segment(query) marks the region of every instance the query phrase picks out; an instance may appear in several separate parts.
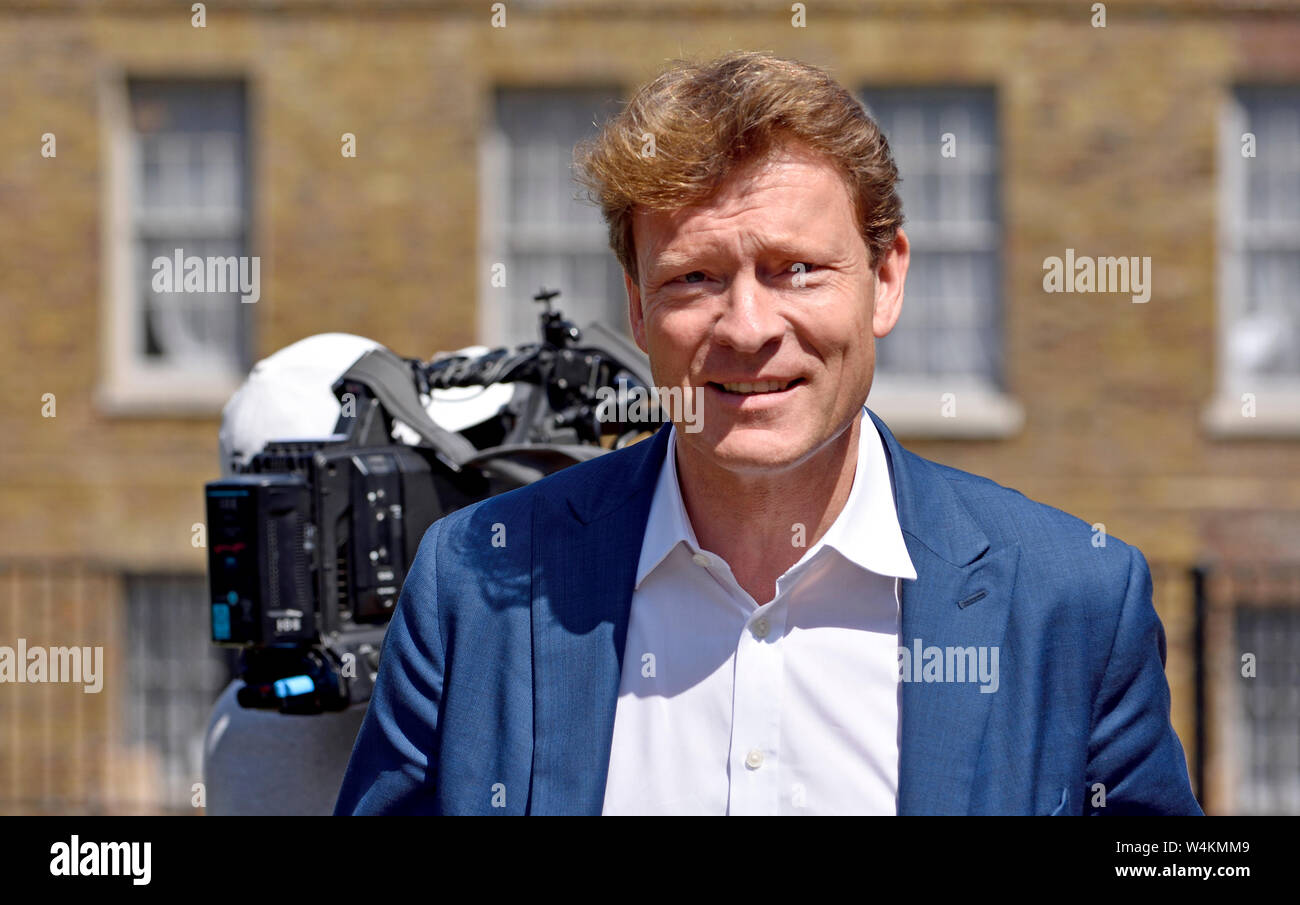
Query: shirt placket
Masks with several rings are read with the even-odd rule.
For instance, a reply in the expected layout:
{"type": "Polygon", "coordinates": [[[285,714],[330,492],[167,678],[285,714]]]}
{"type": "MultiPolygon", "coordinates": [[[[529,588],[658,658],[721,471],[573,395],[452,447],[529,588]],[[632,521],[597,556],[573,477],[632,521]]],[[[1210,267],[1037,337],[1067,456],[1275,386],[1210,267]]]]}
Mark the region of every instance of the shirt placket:
{"type": "Polygon", "coordinates": [[[773,815],[780,811],[780,723],[784,668],[784,647],[779,641],[784,636],[788,607],[783,594],[779,593],[774,600],[754,610],[745,623],[737,642],[733,691],[733,713],[730,758],[729,813],[733,815],[773,815]]]}

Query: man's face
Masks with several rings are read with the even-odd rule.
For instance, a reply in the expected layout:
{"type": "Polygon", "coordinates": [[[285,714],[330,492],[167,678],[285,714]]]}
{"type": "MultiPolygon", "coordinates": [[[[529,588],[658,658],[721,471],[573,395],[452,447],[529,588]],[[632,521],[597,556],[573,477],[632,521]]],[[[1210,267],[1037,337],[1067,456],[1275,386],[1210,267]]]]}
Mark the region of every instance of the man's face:
{"type": "Polygon", "coordinates": [[[788,146],[733,173],[708,203],[671,212],[636,212],[632,229],[640,276],[638,285],[625,276],[633,335],[650,360],[654,381],[660,387],[682,386],[695,395],[700,431],[677,430],[684,451],[735,473],[775,473],[805,462],[841,434],[856,417],[870,390],[874,367],[874,338],[886,335],[898,319],[909,249],[903,232],[875,271],[858,228],[847,185],[832,164],[800,144],[788,146]]]}

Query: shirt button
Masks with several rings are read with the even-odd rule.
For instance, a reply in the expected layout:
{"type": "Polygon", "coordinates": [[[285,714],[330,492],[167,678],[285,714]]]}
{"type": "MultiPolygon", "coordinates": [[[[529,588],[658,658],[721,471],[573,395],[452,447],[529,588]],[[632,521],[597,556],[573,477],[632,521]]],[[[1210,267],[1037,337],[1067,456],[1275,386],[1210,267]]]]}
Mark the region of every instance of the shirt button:
{"type": "Polygon", "coordinates": [[[692,558],[695,563],[696,564],[703,567],[707,567],[710,563],[709,557],[703,553],[695,553],[692,558]]]}
{"type": "Polygon", "coordinates": [[[764,759],[763,754],[759,749],[751,749],[748,753],[745,760],[747,767],[754,769],[758,769],[762,764],[764,759]]]}
{"type": "Polygon", "coordinates": [[[768,635],[770,628],[769,623],[764,619],[759,619],[752,625],[751,630],[754,637],[758,639],[763,639],[768,635]]]}

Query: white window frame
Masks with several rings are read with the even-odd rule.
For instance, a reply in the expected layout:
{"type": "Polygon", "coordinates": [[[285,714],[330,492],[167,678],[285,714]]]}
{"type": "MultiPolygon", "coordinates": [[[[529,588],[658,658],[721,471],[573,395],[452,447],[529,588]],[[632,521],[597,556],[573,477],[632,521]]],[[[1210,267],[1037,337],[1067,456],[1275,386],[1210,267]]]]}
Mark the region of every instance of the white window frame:
{"type": "MultiPolygon", "coordinates": [[[[496,106],[496,87],[521,87],[513,85],[493,86],[485,94],[485,113],[480,141],[479,220],[479,282],[477,324],[478,343],[490,347],[503,346],[509,313],[518,313],[523,302],[529,300],[540,287],[519,285],[514,272],[508,272],[506,287],[492,286],[493,267],[505,260],[507,239],[501,227],[507,220],[508,206],[504,192],[508,190],[512,150],[508,138],[498,126],[496,106]]],[[[531,251],[553,251],[559,253],[586,253],[598,247],[603,253],[601,265],[613,256],[603,223],[598,229],[567,229],[565,224],[555,222],[524,234],[525,243],[531,251]]],[[[565,306],[565,294],[572,288],[563,286],[547,286],[562,291],[555,304],[560,310],[569,313],[565,306]]],[[[555,90],[583,90],[588,86],[556,85],[555,90]]],[[[543,309],[538,304],[530,314],[534,324],[543,309]]],[[[539,335],[535,328],[527,335],[527,341],[537,341],[539,335]]],[[[608,326],[615,328],[624,326],[625,318],[608,326]]],[[[596,84],[592,89],[599,90],[608,86],[596,84]]],[[[580,186],[574,181],[573,188],[577,192],[580,186]]],[[[521,235],[515,234],[511,241],[517,241],[521,235]]]]}
{"type": "Polygon", "coordinates": [[[218,413],[243,380],[244,374],[236,370],[196,373],[145,362],[136,349],[139,318],[139,299],[133,281],[133,178],[137,171],[136,146],[133,138],[129,91],[130,77],[124,70],[113,68],[101,72],[98,89],[103,147],[102,153],[103,191],[101,210],[101,374],[95,393],[96,406],[109,415],[144,416],[210,415],[218,413]]]}
{"type": "MultiPolygon", "coordinates": [[[[877,370],[867,404],[897,434],[919,437],[978,439],[995,439],[1013,436],[1021,430],[1025,421],[1024,407],[1001,387],[977,375],[941,375],[929,376],[899,375],[877,370]]],[[[1001,218],[996,227],[973,228],[955,236],[964,244],[975,250],[993,243],[993,252],[1001,259],[1004,246],[1002,239],[1004,229],[1001,218]]],[[[967,86],[948,84],[887,86],[867,84],[859,86],[858,95],[869,104],[872,90],[892,90],[897,87],[920,91],[928,89],[939,91],[967,86]]],[[[1005,270],[999,269],[1002,283],[999,287],[1001,310],[1005,312],[1005,270]]],[[[914,242],[918,236],[906,222],[907,212],[904,208],[904,230],[914,242]]],[[[1002,346],[1002,369],[1005,374],[1006,342],[1002,346]]],[[[995,135],[1001,123],[995,112],[995,135]]],[[[998,191],[1003,182],[999,166],[998,191]]],[[[940,136],[935,135],[935,148],[939,146],[940,136]]]]}
{"type": "Polygon", "coordinates": [[[1219,133],[1218,259],[1216,344],[1217,362],[1214,394],[1202,414],[1203,425],[1210,434],[1223,437],[1300,437],[1300,377],[1282,378],[1235,373],[1229,349],[1230,327],[1240,319],[1246,284],[1246,180],[1248,160],[1241,155],[1241,138],[1250,125],[1236,89],[1242,85],[1229,88],[1225,95],[1219,133]],[[1254,417],[1244,417],[1245,394],[1253,395],[1254,417]]]}

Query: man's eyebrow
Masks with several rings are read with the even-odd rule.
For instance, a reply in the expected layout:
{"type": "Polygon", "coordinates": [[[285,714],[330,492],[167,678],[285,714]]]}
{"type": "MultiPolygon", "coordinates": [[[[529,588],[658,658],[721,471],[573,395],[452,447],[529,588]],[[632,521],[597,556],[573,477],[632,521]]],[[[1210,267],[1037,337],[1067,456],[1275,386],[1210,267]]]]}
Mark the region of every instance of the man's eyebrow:
{"type": "Polygon", "coordinates": [[[673,248],[651,255],[649,265],[654,269],[670,269],[682,266],[705,257],[716,255],[720,249],[712,243],[704,243],[690,248],[673,248]]]}
{"type": "MultiPolygon", "coordinates": [[[[702,243],[698,246],[689,248],[671,248],[650,256],[648,263],[650,269],[654,271],[674,269],[701,259],[721,254],[730,254],[729,249],[712,243],[702,243]]],[[[810,242],[806,237],[790,236],[779,236],[762,240],[763,253],[779,255],[795,259],[834,256],[840,254],[839,249],[810,247],[810,242]]]]}

